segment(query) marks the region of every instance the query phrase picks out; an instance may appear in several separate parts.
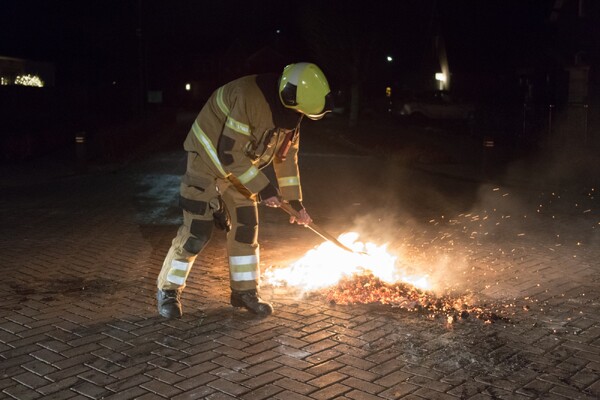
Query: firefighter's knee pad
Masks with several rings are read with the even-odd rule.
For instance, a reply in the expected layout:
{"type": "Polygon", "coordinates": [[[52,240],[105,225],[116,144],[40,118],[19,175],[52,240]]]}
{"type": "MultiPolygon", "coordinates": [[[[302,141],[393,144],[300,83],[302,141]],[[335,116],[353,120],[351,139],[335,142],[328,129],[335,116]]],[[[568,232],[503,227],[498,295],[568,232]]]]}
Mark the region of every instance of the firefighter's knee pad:
{"type": "Polygon", "coordinates": [[[184,249],[188,252],[192,254],[198,254],[206,245],[210,239],[212,233],[213,227],[213,221],[199,220],[195,219],[191,222],[190,229],[190,236],[187,240],[184,245],[184,249]]]}
{"type": "Polygon", "coordinates": [[[235,241],[242,243],[251,244],[256,243],[258,234],[258,214],[255,206],[243,206],[236,208],[236,215],[237,223],[235,235],[235,241]]]}

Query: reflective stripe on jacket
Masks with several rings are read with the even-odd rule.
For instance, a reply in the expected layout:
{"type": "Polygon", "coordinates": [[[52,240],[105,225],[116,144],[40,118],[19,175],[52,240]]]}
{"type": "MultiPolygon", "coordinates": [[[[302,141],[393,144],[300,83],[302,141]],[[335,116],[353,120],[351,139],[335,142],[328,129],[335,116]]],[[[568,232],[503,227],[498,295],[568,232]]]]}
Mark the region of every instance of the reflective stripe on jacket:
{"type": "Polygon", "coordinates": [[[294,111],[283,107],[277,95],[277,75],[265,74],[242,77],[219,88],[211,96],[196,118],[184,143],[185,150],[197,153],[211,166],[218,177],[230,179],[251,194],[257,194],[269,184],[269,178],[260,170],[272,161],[279,188],[284,199],[289,201],[302,199],[298,167],[299,131],[295,136],[284,160],[276,156],[283,144],[287,131],[299,129],[300,115],[294,111]]]}

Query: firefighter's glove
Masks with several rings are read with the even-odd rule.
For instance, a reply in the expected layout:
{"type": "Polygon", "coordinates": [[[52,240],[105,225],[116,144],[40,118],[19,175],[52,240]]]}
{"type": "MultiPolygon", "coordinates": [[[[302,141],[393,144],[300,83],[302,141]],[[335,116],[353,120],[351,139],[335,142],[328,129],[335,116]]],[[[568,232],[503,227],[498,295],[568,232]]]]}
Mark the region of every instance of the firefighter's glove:
{"type": "Polygon", "coordinates": [[[300,201],[296,200],[292,200],[294,201],[290,201],[290,205],[297,211],[298,216],[290,216],[289,222],[293,224],[294,223],[305,226],[310,224],[312,221],[312,219],[300,201]]]}
{"type": "Polygon", "coordinates": [[[227,232],[231,231],[231,220],[228,212],[222,199],[219,196],[219,207],[213,213],[213,217],[214,223],[216,227],[227,232]]]}
{"type": "Polygon", "coordinates": [[[281,199],[279,194],[277,190],[273,185],[269,183],[265,188],[258,193],[258,198],[261,204],[270,207],[280,207],[281,203],[281,199]]]}
{"type": "Polygon", "coordinates": [[[262,204],[268,207],[273,207],[275,208],[280,207],[281,203],[281,199],[277,196],[273,196],[261,201],[261,205],[262,204]]]}

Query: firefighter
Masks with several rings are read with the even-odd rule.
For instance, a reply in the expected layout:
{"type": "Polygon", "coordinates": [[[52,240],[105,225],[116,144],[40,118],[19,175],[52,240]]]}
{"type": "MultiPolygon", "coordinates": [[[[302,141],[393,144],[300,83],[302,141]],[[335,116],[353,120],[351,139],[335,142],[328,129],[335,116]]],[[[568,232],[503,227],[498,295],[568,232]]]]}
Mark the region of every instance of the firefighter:
{"type": "Polygon", "coordinates": [[[286,66],[281,74],[265,74],[245,76],[222,86],[213,93],[196,118],[184,142],[184,148],[187,152],[187,169],[181,181],[179,203],[183,211],[183,220],[168,252],[157,280],[157,301],[159,314],[167,318],[179,318],[182,314],[181,295],[195,259],[208,243],[215,225],[227,232],[227,247],[231,293],[230,302],[233,307],[242,307],[261,317],[273,313],[272,305],[260,298],[258,292],[259,284],[258,203],[271,207],[279,207],[285,201],[298,211],[298,218],[290,217],[290,223],[309,224],[312,220],[303,206],[298,165],[300,123],[304,116],[317,121],[332,109],[332,96],[325,76],[317,65],[310,63],[297,63],[286,66]],[[261,169],[272,163],[277,182],[271,182],[261,169]]]}

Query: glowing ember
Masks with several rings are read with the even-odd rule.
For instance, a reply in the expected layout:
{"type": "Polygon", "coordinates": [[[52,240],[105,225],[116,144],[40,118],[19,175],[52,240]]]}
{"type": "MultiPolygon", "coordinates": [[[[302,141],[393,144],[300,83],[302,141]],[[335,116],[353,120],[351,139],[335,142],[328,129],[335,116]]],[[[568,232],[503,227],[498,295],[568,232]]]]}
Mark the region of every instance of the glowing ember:
{"type": "Polygon", "coordinates": [[[358,274],[364,274],[369,273],[384,282],[389,283],[403,282],[425,290],[432,289],[427,276],[412,276],[405,273],[397,264],[397,257],[387,252],[387,245],[379,246],[373,243],[364,243],[357,240],[359,236],[356,232],[349,232],[338,236],[339,241],[357,253],[351,253],[340,248],[329,242],[325,242],[305,254],[302,258],[285,268],[269,269],[265,272],[264,280],[267,285],[293,287],[305,291],[314,291],[338,284],[342,278],[346,278],[358,274]],[[368,254],[359,254],[363,252],[368,254]]]}

